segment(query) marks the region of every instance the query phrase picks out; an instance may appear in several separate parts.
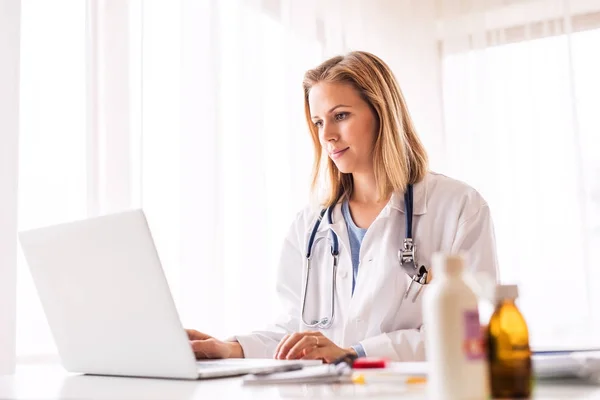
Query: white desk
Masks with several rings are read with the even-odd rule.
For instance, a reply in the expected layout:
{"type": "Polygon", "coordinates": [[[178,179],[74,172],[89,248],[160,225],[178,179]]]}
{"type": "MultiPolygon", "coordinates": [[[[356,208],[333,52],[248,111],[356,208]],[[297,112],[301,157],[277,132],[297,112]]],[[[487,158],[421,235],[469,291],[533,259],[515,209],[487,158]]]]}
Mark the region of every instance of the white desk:
{"type": "MultiPolygon", "coordinates": [[[[399,385],[376,386],[360,385],[289,385],[254,387],[242,386],[240,378],[199,381],[184,381],[153,379],[104,377],[75,375],[65,373],[63,369],[56,365],[18,367],[16,375],[0,376],[0,399],[78,399],[82,400],[93,399],[121,400],[136,399],[215,399],[219,400],[238,399],[291,399],[308,398],[312,399],[325,398],[368,398],[372,400],[379,399],[426,399],[424,388],[415,387],[407,391],[399,385]]],[[[600,386],[586,386],[581,383],[575,384],[546,384],[538,385],[534,398],[559,400],[600,399],[600,386]]]]}

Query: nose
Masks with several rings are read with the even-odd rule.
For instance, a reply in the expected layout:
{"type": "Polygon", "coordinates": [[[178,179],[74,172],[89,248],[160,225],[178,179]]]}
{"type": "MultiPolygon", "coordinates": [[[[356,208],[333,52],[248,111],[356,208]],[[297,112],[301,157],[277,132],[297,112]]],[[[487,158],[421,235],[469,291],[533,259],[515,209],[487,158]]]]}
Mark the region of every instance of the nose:
{"type": "Polygon", "coordinates": [[[325,123],[322,128],[321,132],[322,138],[324,142],[328,142],[333,140],[335,141],[339,138],[339,133],[337,132],[335,124],[325,123]]]}

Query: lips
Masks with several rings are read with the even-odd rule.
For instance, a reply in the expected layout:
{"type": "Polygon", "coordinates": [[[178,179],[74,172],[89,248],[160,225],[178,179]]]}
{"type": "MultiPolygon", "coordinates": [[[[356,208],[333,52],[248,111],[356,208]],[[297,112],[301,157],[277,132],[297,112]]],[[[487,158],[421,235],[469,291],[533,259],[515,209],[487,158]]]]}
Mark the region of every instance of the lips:
{"type": "Polygon", "coordinates": [[[347,148],[339,149],[335,150],[330,152],[330,157],[333,159],[337,159],[343,156],[345,153],[349,148],[350,147],[345,147],[347,148]]]}

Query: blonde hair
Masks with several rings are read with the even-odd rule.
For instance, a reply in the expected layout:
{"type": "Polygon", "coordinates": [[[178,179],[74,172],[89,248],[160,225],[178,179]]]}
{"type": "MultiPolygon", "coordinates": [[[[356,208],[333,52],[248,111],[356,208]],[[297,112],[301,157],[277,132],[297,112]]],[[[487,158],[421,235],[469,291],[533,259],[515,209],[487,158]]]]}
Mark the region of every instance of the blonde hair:
{"type": "MultiPolygon", "coordinates": [[[[315,151],[312,179],[312,189],[314,193],[320,179],[321,170],[322,148],[318,134],[318,128],[312,123],[309,102],[309,94],[312,87],[320,82],[343,83],[352,85],[369,105],[376,118],[378,130],[373,151],[374,173],[380,199],[386,199],[394,192],[404,192],[408,184],[414,184],[424,179],[428,169],[428,159],[426,151],[417,134],[400,88],[390,68],[378,56],[362,51],[355,51],[342,56],[333,57],[305,73],[303,84],[305,99],[305,114],[311,135],[315,151]]],[[[353,189],[352,174],[341,173],[332,160],[328,157],[327,166],[329,181],[328,192],[324,200],[324,205],[329,206],[333,205],[344,196],[350,196],[353,189]]]]}

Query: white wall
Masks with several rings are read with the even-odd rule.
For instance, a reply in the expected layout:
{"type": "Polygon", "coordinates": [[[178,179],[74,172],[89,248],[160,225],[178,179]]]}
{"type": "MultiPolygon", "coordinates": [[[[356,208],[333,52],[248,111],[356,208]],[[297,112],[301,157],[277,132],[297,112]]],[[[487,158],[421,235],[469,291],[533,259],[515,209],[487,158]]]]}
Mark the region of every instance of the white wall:
{"type": "Polygon", "coordinates": [[[436,13],[435,0],[359,0],[345,27],[348,32],[345,44],[353,50],[364,50],[372,52],[388,63],[396,75],[419,133],[429,153],[432,169],[440,171],[444,166],[443,149],[442,93],[441,88],[441,60],[436,37],[436,13]]]}
{"type": "Polygon", "coordinates": [[[18,123],[19,119],[18,105],[19,69],[19,48],[20,4],[19,0],[0,0],[0,185],[0,375],[14,372],[15,360],[16,304],[16,256],[17,244],[16,240],[17,220],[18,123]]]}

